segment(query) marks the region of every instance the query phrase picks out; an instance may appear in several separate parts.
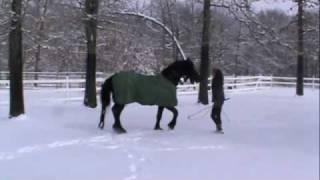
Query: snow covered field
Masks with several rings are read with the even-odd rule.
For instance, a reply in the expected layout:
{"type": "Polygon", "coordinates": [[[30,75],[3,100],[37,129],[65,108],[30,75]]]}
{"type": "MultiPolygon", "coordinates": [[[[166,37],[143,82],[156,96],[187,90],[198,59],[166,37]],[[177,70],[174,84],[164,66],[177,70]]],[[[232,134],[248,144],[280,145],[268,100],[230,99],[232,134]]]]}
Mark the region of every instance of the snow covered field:
{"type": "MultiPolygon", "coordinates": [[[[175,130],[153,131],[157,107],[149,107],[133,104],[126,107],[122,116],[122,123],[129,133],[122,135],[114,134],[110,127],[113,122],[113,117],[108,112],[107,121],[107,128],[101,132],[97,127],[100,112],[100,108],[90,109],[83,107],[80,101],[63,102],[53,100],[59,97],[58,93],[50,94],[46,92],[26,92],[26,106],[27,116],[23,118],[8,120],[7,91],[0,91],[0,180],[150,180],[249,180],[319,180],[319,91],[306,89],[304,97],[295,97],[293,88],[274,88],[269,90],[227,95],[232,98],[225,103],[224,112],[222,117],[225,131],[224,135],[214,134],[214,124],[211,120],[209,114],[199,115],[196,119],[188,120],[187,116],[206,107],[196,104],[196,96],[179,96],[179,113],[178,122],[175,130]],[[43,100],[48,98],[52,100],[43,100]]],[[[171,118],[171,114],[166,111],[161,124],[164,129],[171,118]]]]}

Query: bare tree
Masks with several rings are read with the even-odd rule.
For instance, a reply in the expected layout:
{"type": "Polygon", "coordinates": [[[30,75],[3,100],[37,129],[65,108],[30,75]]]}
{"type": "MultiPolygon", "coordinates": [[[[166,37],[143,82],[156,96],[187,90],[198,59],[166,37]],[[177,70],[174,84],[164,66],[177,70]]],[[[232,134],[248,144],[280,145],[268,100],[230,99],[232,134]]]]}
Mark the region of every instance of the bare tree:
{"type": "Polygon", "coordinates": [[[8,64],[7,66],[8,60],[7,61],[8,53],[8,46],[7,41],[8,43],[8,37],[10,26],[10,19],[9,15],[10,15],[9,11],[10,11],[10,3],[4,0],[0,0],[0,71],[4,71],[2,70],[8,71],[8,64]]]}
{"type": "Polygon", "coordinates": [[[173,43],[178,50],[184,61],[185,60],[187,59],[183,50],[181,47],[180,43],[174,34],[173,31],[170,30],[169,27],[168,27],[158,20],[152,17],[144,15],[144,14],[137,13],[131,12],[116,12],[113,14],[124,15],[133,16],[141,18],[144,20],[149,21],[155,24],[160,26],[164,31],[167,34],[173,39],[173,43]]]}
{"type": "MultiPolygon", "coordinates": [[[[44,0],[44,2],[43,6],[40,5],[40,1],[38,1],[37,6],[38,6],[37,9],[38,12],[37,13],[39,17],[38,20],[37,29],[38,33],[36,36],[36,44],[35,62],[35,72],[40,72],[39,63],[41,59],[41,42],[44,32],[45,22],[45,18],[47,14],[48,4],[48,0],[44,0]]],[[[35,79],[38,79],[38,74],[35,74],[35,79]]]]}
{"type": "Polygon", "coordinates": [[[303,85],[304,67],[304,61],[303,63],[304,54],[303,33],[304,33],[303,26],[303,12],[304,0],[298,0],[298,15],[297,13],[298,19],[297,27],[298,29],[298,46],[297,65],[297,77],[296,90],[296,94],[300,96],[304,95],[303,94],[303,85]]]}
{"type": "Polygon", "coordinates": [[[87,56],[86,63],[87,61],[86,68],[86,82],[85,91],[84,104],[89,107],[94,108],[97,106],[96,93],[96,49],[97,27],[97,16],[98,12],[99,2],[98,0],[86,0],[85,3],[85,11],[86,15],[85,22],[85,33],[87,41],[87,56]]]}
{"type": "Polygon", "coordinates": [[[204,104],[208,104],[208,79],[210,63],[209,58],[210,38],[210,23],[211,19],[210,10],[210,0],[204,0],[203,17],[203,26],[202,35],[201,54],[200,74],[201,79],[200,83],[200,87],[198,99],[200,103],[204,104]]]}
{"type": "MultiPolygon", "coordinates": [[[[175,39],[156,23],[148,20],[148,16],[158,21],[170,29],[183,48],[185,55],[194,60],[200,66],[201,43],[203,23],[203,0],[190,0],[186,1],[172,0],[146,1],[145,5],[132,3],[132,1],[107,0],[99,2],[98,25],[97,23],[96,51],[100,53],[96,55],[97,70],[111,73],[117,71],[129,69],[149,74],[158,72],[176,57],[172,56],[173,48],[180,52],[179,47],[174,45],[175,39]],[[116,15],[112,12],[132,12],[136,15],[116,15]]],[[[257,11],[249,6],[254,0],[211,0],[211,23],[215,28],[211,28],[210,45],[210,63],[218,64],[226,74],[250,75],[263,74],[278,76],[296,76],[297,62],[291,60],[297,58],[297,16],[274,10],[257,11]]],[[[86,33],[81,27],[84,27],[83,15],[85,11],[85,0],[59,1],[61,0],[24,0],[25,4],[22,9],[23,25],[23,67],[25,71],[78,71],[84,71],[88,58],[87,47],[88,43],[86,33]],[[48,10],[44,14],[44,9],[46,1],[48,10]]],[[[319,76],[319,54],[319,13],[312,8],[309,0],[304,0],[304,7],[304,76],[319,76]]],[[[8,71],[8,43],[10,28],[10,7],[12,0],[0,0],[0,70],[8,71]]],[[[86,21],[96,16],[86,13],[86,21]]]]}
{"type": "Polygon", "coordinates": [[[11,7],[12,12],[11,27],[9,35],[9,59],[10,81],[10,117],[16,117],[24,113],[24,105],[22,75],[23,68],[22,37],[22,28],[21,30],[22,20],[21,14],[22,6],[22,0],[13,0],[11,7]]]}

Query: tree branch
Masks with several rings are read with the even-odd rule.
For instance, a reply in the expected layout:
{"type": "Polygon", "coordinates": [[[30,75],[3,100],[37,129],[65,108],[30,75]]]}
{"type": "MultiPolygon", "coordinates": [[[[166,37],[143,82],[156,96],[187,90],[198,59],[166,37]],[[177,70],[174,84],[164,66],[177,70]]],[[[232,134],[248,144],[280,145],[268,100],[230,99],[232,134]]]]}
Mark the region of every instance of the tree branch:
{"type": "Polygon", "coordinates": [[[144,20],[147,20],[152,22],[158,25],[166,31],[173,39],[175,43],[175,44],[179,51],[184,61],[185,60],[187,59],[183,50],[181,47],[180,43],[174,35],[173,33],[168,27],[158,20],[154,18],[140,13],[130,12],[112,12],[112,14],[121,15],[129,16],[133,16],[141,18],[144,20]]]}

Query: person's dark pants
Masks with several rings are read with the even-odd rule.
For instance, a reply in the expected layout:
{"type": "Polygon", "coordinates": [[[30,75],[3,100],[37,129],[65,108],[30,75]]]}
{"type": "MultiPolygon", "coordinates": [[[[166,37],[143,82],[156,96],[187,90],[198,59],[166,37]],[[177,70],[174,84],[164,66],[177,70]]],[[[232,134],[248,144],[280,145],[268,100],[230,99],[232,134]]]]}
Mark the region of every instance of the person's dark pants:
{"type": "Polygon", "coordinates": [[[222,131],[221,113],[222,107],[222,103],[221,105],[217,105],[215,104],[212,109],[211,116],[212,120],[214,121],[216,125],[217,131],[222,131]]]}

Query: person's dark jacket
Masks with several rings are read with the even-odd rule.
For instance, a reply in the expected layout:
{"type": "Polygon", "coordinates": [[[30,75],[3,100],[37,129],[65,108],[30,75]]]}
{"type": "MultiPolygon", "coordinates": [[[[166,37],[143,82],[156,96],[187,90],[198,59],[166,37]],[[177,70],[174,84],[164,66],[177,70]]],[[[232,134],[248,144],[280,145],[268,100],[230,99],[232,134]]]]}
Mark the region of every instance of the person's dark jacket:
{"type": "Polygon", "coordinates": [[[215,71],[214,74],[215,74],[214,77],[211,82],[212,98],[212,102],[214,102],[214,105],[217,106],[222,106],[224,102],[225,98],[223,85],[224,83],[224,78],[222,73],[221,70],[217,69],[213,70],[215,71]]]}

